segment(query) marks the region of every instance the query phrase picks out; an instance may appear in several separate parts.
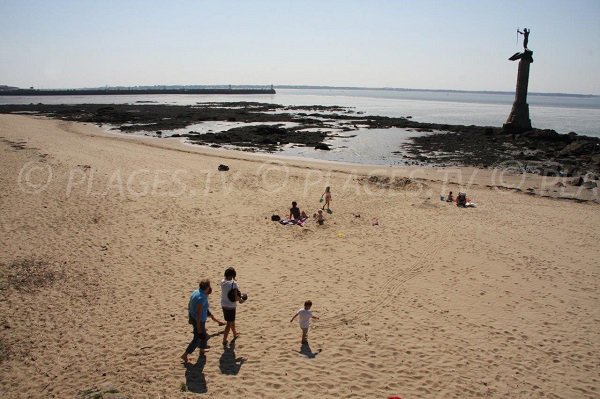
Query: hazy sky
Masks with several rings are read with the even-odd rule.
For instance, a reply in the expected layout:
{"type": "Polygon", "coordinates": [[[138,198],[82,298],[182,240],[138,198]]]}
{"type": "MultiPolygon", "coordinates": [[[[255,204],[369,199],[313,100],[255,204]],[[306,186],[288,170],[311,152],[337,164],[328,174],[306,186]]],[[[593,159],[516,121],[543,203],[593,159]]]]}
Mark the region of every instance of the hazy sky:
{"type": "Polygon", "coordinates": [[[48,88],[114,85],[193,84],[288,84],[512,91],[515,85],[517,64],[506,59],[522,48],[522,41],[516,42],[516,28],[531,28],[529,47],[534,52],[529,91],[600,94],[600,0],[387,0],[317,0],[160,1],[64,0],[0,0],[0,84],[28,87],[48,88]]]}

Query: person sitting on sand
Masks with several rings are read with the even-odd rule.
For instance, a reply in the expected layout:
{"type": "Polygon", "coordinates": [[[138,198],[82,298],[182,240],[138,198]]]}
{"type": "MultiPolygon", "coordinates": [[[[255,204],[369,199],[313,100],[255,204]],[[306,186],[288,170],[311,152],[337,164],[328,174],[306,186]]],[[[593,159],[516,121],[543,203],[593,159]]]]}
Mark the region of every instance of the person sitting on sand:
{"type": "Polygon", "coordinates": [[[301,218],[301,212],[299,208],[297,207],[297,203],[298,202],[294,201],[292,203],[292,208],[290,208],[290,212],[289,219],[292,220],[300,220],[301,218]]]}
{"type": "Polygon", "coordinates": [[[304,308],[299,309],[289,322],[291,323],[298,316],[300,327],[302,331],[302,335],[301,342],[303,344],[308,344],[307,336],[310,324],[310,320],[314,319],[318,320],[319,318],[313,315],[311,309],[312,305],[312,301],[308,300],[304,302],[304,308]]]}
{"type": "Polygon", "coordinates": [[[226,324],[218,320],[210,313],[209,309],[208,296],[212,291],[209,279],[203,279],[199,284],[199,288],[192,292],[188,306],[188,321],[193,327],[193,333],[194,335],[192,340],[181,357],[184,363],[188,363],[188,355],[192,353],[197,347],[200,347],[200,355],[202,356],[208,351],[207,346],[207,337],[205,325],[208,316],[221,326],[226,324]]]}
{"type": "Polygon", "coordinates": [[[323,225],[325,220],[324,217],[323,212],[322,210],[318,210],[318,212],[316,216],[317,223],[320,225],[323,225]]]}
{"type": "Polygon", "coordinates": [[[458,197],[457,195],[457,200],[456,202],[458,207],[466,207],[467,201],[466,193],[459,192],[458,197]]]}
{"type": "Polygon", "coordinates": [[[448,195],[448,199],[447,197],[446,202],[453,202],[454,200],[453,193],[451,190],[448,195]]]}

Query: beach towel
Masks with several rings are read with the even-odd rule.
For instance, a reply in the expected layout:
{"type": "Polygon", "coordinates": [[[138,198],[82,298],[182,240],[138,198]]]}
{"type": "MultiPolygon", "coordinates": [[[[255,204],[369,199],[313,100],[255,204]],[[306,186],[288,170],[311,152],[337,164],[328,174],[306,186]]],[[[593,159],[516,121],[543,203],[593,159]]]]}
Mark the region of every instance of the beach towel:
{"type": "Polygon", "coordinates": [[[288,219],[282,219],[281,221],[280,219],[280,224],[285,225],[298,225],[302,227],[306,223],[307,219],[294,220],[288,219]]]}

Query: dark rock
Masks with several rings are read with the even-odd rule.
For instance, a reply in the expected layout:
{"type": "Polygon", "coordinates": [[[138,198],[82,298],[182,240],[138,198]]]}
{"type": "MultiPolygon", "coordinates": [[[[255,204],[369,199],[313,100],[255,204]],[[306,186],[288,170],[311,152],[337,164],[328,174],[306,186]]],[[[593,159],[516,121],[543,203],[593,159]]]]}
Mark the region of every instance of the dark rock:
{"type": "Polygon", "coordinates": [[[580,174],[580,173],[579,169],[575,168],[568,168],[564,175],[567,177],[574,177],[580,174]]]}
{"type": "Polygon", "coordinates": [[[545,130],[539,130],[535,129],[524,133],[523,136],[533,139],[545,141],[557,141],[570,142],[570,139],[568,135],[562,135],[553,130],[543,129],[545,130]]]}
{"type": "Polygon", "coordinates": [[[329,145],[328,145],[324,143],[317,143],[314,148],[320,150],[324,150],[329,151],[330,149],[329,145]]]}
{"type": "Polygon", "coordinates": [[[586,176],[587,179],[590,180],[599,180],[599,176],[593,173],[588,173],[586,176]]]}
{"type": "Polygon", "coordinates": [[[558,176],[559,174],[559,172],[555,169],[549,168],[545,168],[541,170],[540,174],[543,176],[558,176]]]}
{"type": "Polygon", "coordinates": [[[280,145],[291,143],[309,145],[313,146],[319,143],[326,137],[325,133],[312,131],[308,132],[268,125],[256,125],[252,126],[244,126],[233,128],[223,132],[202,134],[189,138],[194,142],[203,142],[219,144],[230,144],[242,147],[260,147],[269,150],[274,150],[280,145]]]}
{"type": "Polygon", "coordinates": [[[569,184],[575,186],[581,186],[584,182],[584,180],[582,176],[580,176],[570,181],[569,184]]]}
{"type": "Polygon", "coordinates": [[[569,144],[562,149],[559,153],[559,155],[567,155],[574,156],[585,154],[589,154],[594,153],[594,149],[598,152],[597,144],[591,141],[582,140],[578,140],[569,144]]]}
{"type": "Polygon", "coordinates": [[[541,171],[541,175],[546,176],[560,176],[561,174],[562,168],[560,164],[555,164],[557,165],[544,165],[541,171]]]}
{"type": "Polygon", "coordinates": [[[249,102],[223,103],[214,102],[189,106],[125,104],[89,104],[67,105],[36,104],[0,105],[0,113],[31,112],[64,120],[120,126],[122,132],[164,132],[161,136],[165,137],[168,130],[183,129],[200,121],[235,121],[243,123],[264,123],[260,125],[236,127],[225,132],[201,134],[176,134],[170,137],[187,137],[193,144],[214,145],[229,144],[252,150],[276,151],[280,145],[297,144],[313,147],[320,143],[328,136],[321,128],[329,128],[332,121],[344,125],[361,125],[368,129],[384,129],[394,127],[430,133],[415,137],[404,147],[406,156],[412,159],[412,164],[438,164],[492,167],[511,161],[533,166],[529,169],[552,176],[557,170],[561,175],[578,176],[587,172],[600,173],[600,138],[580,136],[572,132],[568,134],[559,134],[555,131],[535,129],[517,135],[501,134],[502,129],[498,127],[468,126],[416,122],[407,118],[395,118],[380,116],[370,116],[348,115],[348,108],[319,106],[298,106],[290,107],[274,104],[249,102]],[[296,122],[297,126],[291,127],[273,126],[273,123],[296,122]],[[548,162],[557,162],[561,168],[547,167],[548,162]]]}

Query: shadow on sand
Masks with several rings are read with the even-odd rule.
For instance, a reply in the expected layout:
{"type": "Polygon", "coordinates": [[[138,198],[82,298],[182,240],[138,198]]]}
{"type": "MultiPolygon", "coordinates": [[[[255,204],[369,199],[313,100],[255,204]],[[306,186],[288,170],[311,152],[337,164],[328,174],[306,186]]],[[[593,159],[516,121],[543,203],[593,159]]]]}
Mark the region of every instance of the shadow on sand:
{"type": "Polygon", "coordinates": [[[300,354],[304,355],[309,358],[314,358],[321,352],[320,348],[317,352],[313,352],[308,342],[303,342],[299,351],[300,354]]]}
{"type": "Polygon", "coordinates": [[[237,375],[246,359],[242,357],[236,358],[235,351],[235,340],[232,340],[229,346],[225,346],[223,354],[221,356],[219,361],[221,373],[231,375],[237,375]]]}
{"type": "Polygon", "coordinates": [[[206,380],[203,372],[206,362],[206,356],[200,356],[195,364],[189,363],[185,364],[186,371],[185,373],[187,390],[190,392],[199,393],[207,393],[208,389],[207,388],[206,380]]]}

